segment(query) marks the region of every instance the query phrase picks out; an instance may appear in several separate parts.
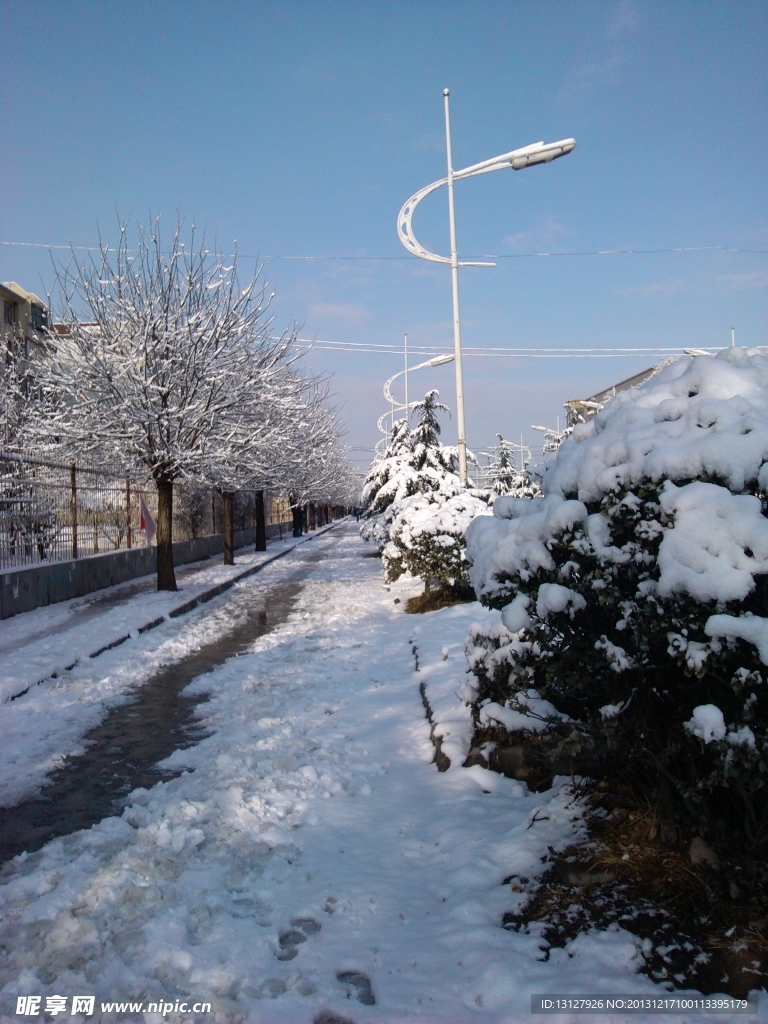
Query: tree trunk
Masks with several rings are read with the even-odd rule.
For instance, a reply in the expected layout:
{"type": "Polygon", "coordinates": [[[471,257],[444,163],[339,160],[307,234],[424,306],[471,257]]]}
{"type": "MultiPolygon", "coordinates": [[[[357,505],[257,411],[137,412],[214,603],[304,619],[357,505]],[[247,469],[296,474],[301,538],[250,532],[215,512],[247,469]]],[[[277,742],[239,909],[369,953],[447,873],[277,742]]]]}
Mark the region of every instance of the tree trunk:
{"type": "Polygon", "coordinates": [[[304,532],[308,533],[310,529],[310,509],[308,503],[303,510],[303,514],[304,532]]]}
{"type": "Polygon", "coordinates": [[[293,537],[297,538],[302,535],[303,519],[303,513],[300,507],[295,507],[292,509],[293,529],[293,537]]]}
{"type": "Polygon", "coordinates": [[[158,512],[156,528],[157,550],[157,590],[176,591],[177,587],[173,562],[172,539],[173,491],[173,481],[169,479],[159,478],[156,482],[158,494],[158,512]]]}
{"type": "Polygon", "coordinates": [[[223,492],[224,518],[224,565],[234,565],[234,496],[233,492],[223,492]]]}
{"type": "Polygon", "coordinates": [[[256,532],[255,551],[267,551],[264,494],[264,490],[259,490],[255,492],[255,510],[256,532]]]}

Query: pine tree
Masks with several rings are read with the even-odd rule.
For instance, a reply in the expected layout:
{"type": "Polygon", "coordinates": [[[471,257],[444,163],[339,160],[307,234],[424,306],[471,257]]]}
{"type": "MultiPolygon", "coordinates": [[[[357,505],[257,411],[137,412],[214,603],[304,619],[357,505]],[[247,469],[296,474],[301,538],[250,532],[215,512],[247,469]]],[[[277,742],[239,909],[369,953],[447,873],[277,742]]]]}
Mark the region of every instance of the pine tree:
{"type": "Polygon", "coordinates": [[[433,390],[427,393],[422,401],[415,404],[414,409],[418,414],[418,424],[412,432],[406,419],[398,420],[393,426],[392,438],[383,459],[372,465],[364,485],[361,537],[377,544],[381,551],[389,541],[391,524],[406,499],[417,494],[437,493],[447,497],[458,493],[463,489],[456,471],[456,449],[440,444],[441,428],[436,414],[440,410],[450,411],[439,400],[439,393],[433,390]]]}

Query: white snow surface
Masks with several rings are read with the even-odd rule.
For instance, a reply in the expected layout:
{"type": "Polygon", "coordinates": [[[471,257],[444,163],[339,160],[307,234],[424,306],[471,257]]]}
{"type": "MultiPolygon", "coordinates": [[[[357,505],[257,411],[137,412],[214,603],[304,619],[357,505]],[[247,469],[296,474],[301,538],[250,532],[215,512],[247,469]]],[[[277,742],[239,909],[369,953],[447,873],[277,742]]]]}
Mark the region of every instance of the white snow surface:
{"type": "Polygon", "coordinates": [[[178,592],[157,592],[155,575],[140,578],[84,596],[37,609],[0,622],[0,656],[3,662],[0,677],[0,704],[55,673],[61,673],[75,661],[86,659],[97,650],[159,617],[167,616],[173,609],[256,566],[272,560],[275,555],[313,538],[313,533],[300,540],[271,541],[267,552],[235,551],[235,566],[225,566],[221,557],[176,568],[178,592]]]}
{"type": "Polygon", "coordinates": [[[490,515],[488,502],[476,494],[466,491],[459,494],[445,494],[436,492],[414,495],[402,502],[391,529],[392,538],[396,536],[405,548],[411,549],[425,536],[434,537],[437,544],[450,548],[462,540],[467,527],[478,515],[490,515]]]}
{"type": "Polygon", "coordinates": [[[501,621],[504,627],[511,633],[518,633],[528,627],[532,621],[528,611],[531,602],[529,597],[523,593],[519,592],[512,601],[502,609],[501,616],[501,621]]]}
{"type": "Polygon", "coordinates": [[[738,617],[724,614],[716,614],[709,617],[704,627],[707,635],[718,638],[741,638],[757,647],[759,657],[763,664],[768,664],[768,618],[747,614],[738,617]]]}
{"type": "Polygon", "coordinates": [[[583,596],[572,590],[559,584],[544,583],[539,586],[536,609],[539,618],[547,618],[550,613],[558,613],[568,610],[572,619],[575,612],[582,610],[586,607],[586,601],[583,596]]]}
{"type": "Polygon", "coordinates": [[[665,532],[659,551],[658,559],[660,571],[658,590],[660,596],[667,597],[676,592],[688,593],[699,602],[742,600],[754,589],[754,574],[768,572],[768,520],[762,513],[760,498],[752,495],[734,495],[726,487],[704,482],[694,482],[680,488],[667,479],[660,498],[662,509],[676,521],[674,528],[665,532]]]}
{"type": "MultiPolygon", "coordinates": [[[[155,575],[13,617],[0,623],[0,693],[7,698],[0,705],[0,734],[3,738],[0,754],[0,806],[11,806],[40,787],[46,776],[68,757],[82,752],[83,734],[100,723],[110,708],[125,701],[128,692],[150,678],[157,670],[225,634],[232,627],[231,616],[217,604],[214,609],[203,606],[175,620],[168,619],[153,630],[139,636],[137,629],[210,589],[317,536],[311,533],[306,539],[271,542],[267,552],[236,553],[235,566],[225,566],[221,560],[206,561],[177,569],[178,592],[157,592],[155,575]],[[130,641],[93,659],[88,655],[130,632],[130,641]],[[77,662],[68,672],[64,667],[77,662]]],[[[261,570],[267,582],[280,572],[279,561],[261,570]]]]}
{"type": "MultiPolygon", "coordinates": [[[[124,813],[10,862],[0,877],[0,1020],[11,1021],[17,994],[94,993],[98,1000],[203,999],[213,1002],[213,1013],[199,1020],[308,1024],[325,1009],[361,1024],[516,1022],[530,1019],[530,992],[664,992],[637,971],[643,959],[638,941],[620,928],[586,934],[544,959],[539,924],[517,934],[500,928],[501,916],[526,898],[501,883],[510,875],[538,877],[550,848],[562,850],[582,831],[581,809],[564,778],[543,794],[477,766],[461,768],[469,737],[468,700],[473,693],[461,647],[470,622],[488,613],[474,603],[416,617],[403,614],[404,600],[416,587],[411,579],[385,588],[378,561],[362,557],[364,546],[347,526],[316,543],[331,552],[310,577],[288,622],[190,687],[211,694],[197,712],[211,734],[194,747],[174,754],[167,763],[185,771],[177,778],[131,794],[124,813]],[[422,681],[452,765],[441,774],[431,762],[434,752],[419,690],[422,681]],[[361,1005],[335,975],[352,970],[369,976],[376,1005],[361,1005]],[[278,960],[280,936],[299,926],[308,934],[292,960],[278,960]]],[[[165,624],[158,646],[177,643],[177,658],[203,635],[223,635],[229,604],[253,589],[254,598],[289,569],[290,555],[189,618],[165,624]]],[[[151,655],[135,640],[109,653],[108,676],[118,675],[151,655]]],[[[55,689],[42,687],[38,696],[56,701],[55,689]]]]}

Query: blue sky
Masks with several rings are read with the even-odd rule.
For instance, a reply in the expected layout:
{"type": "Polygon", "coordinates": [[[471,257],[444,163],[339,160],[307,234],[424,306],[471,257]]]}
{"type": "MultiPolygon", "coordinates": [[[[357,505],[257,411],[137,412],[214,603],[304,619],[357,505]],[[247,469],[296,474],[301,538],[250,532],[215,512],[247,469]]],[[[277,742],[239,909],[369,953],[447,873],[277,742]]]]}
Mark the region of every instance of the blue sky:
{"type": "MultiPolygon", "coordinates": [[[[174,220],[178,211],[245,255],[390,257],[384,260],[269,260],[266,269],[278,324],[300,321],[303,335],[345,342],[399,343],[406,329],[412,344],[452,346],[450,285],[448,269],[407,256],[396,236],[396,215],[409,194],[445,174],[442,88],[451,88],[455,165],[461,167],[540,139],[577,138],[576,151],[550,166],[495,173],[457,185],[458,242],[463,255],[709,246],[768,250],[767,101],[768,3],[745,0],[566,2],[194,2],[2,2],[0,242],[94,244],[98,225],[108,237],[119,215],[174,220]]],[[[504,258],[495,269],[466,269],[460,278],[465,345],[549,347],[727,345],[732,325],[741,344],[768,344],[768,253],[700,251],[635,255],[504,258]]],[[[566,398],[588,395],[650,364],[638,357],[566,360],[466,359],[467,423],[469,447],[487,447],[498,431],[536,441],[530,423],[553,423],[566,398]]],[[[313,352],[308,360],[315,370],[334,373],[334,391],[348,421],[350,446],[373,446],[383,380],[402,366],[398,356],[313,352]]],[[[47,251],[1,244],[0,277],[40,292],[52,279],[47,251]]],[[[439,253],[448,251],[446,198],[442,191],[426,199],[413,221],[419,240],[439,253]]],[[[421,371],[411,390],[435,386],[453,406],[453,369],[421,371]]],[[[446,423],[445,440],[454,440],[455,425],[446,423]]]]}

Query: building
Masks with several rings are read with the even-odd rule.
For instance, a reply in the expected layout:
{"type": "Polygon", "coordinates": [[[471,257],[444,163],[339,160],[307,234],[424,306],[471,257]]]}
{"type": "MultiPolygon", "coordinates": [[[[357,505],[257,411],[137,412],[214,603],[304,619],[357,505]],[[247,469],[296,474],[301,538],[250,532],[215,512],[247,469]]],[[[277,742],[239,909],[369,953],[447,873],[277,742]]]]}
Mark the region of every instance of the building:
{"type": "Polygon", "coordinates": [[[616,393],[632,388],[638,387],[647,381],[672,360],[666,360],[661,363],[640,372],[587,398],[570,400],[564,403],[567,419],[567,427],[571,428],[579,423],[585,422],[595,416],[616,393]]]}
{"type": "Polygon", "coordinates": [[[0,325],[0,339],[7,362],[11,360],[27,361],[43,351],[42,333],[48,325],[48,310],[46,304],[35,294],[27,291],[14,282],[0,283],[0,298],[2,299],[3,313],[0,325]]]}

